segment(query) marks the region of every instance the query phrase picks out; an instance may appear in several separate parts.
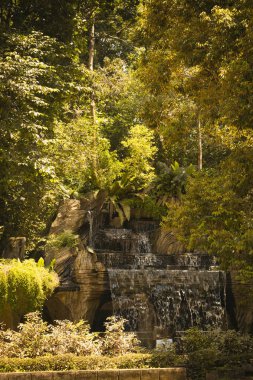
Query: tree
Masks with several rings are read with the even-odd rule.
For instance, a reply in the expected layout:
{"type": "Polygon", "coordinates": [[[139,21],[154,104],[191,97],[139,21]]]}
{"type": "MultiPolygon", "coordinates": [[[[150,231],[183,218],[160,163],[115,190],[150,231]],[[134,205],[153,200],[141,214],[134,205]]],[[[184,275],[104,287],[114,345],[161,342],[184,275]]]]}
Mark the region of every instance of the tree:
{"type": "Polygon", "coordinates": [[[55,164],[55,170],[56,176],[64,187],[66,194],[76,194],[79,192],[101,189],[107,190],[112,182],[119,177],[122,166],[118,160],[116,152],[110,152],[110,142],[102,135],[100,126],[98,123],[94,125],[90,119],[85,117],[79,117],[68,123],[60,123],[56,124],[54,132],[56,137],[51,141],[50,155],[55,164]],[[94,129],[96,129],[96,146],[94,146],[94,129]]]}
{"type": "Polygon", "coordinates": [[[197,149],[199,158],[199,167],[201,167],[201,155],[202,149],[204,165],[211,166],[216,162],[224,157],[224,151],[219,151],[215,143],[214,124],[219,124],[221,128],[228,125],[235,124],[240,128],[250,128],[252,124],[250,120],[252,113],[246,111],[248,106],[251,110],[251,56],[247,53],[252,36],[250,26],[252,22],[252,11],[248,12],[250,4],[246,1],[217,1],[200,2],[184,0],[171,1],[157,1],[143,2],[140,11],[140,18],[136,30],[136,34],[144,48],[139,68],[140,76],[147,88],[148,100],[144,102],[144,120],[151,126],[156,129],[161,141],[165,156],[184,164],[197,163],[197,149]],[[212,154],[215,148],[216,155],[212,154]],[[240,102],[241,95],[244,100],[240,102]],[[178,143],[180,148],[176,150],[178,143]],[[238,112],[233,111],[238,108],[238,112]]]}
{"type": "Polygon", "coordinates": [[[215,169],[207,170],[193,176],[188,182],[186,189],[186,194],[182,195],[181,202],[176,202],[169,204],[168,214],[165,223],[185,245],[189,251],[194,250],[198,252],[208,252],[219,256],[220,261],[222,268],[227,269],[232,268],[240,270],[246,275],[252,275],[253,271],[252,251],[253,247],[253,234],[252,193],[253,183],[252,178],[252,164],[253,151],[248,147],[235,150],[235,151],[215,169]]]}
{"type": "Polygon", "coordinates": [[[122,143],[123,146],[126,150],[126,156],[123,162],[124,172],[123,179],[125,183],[131,184],[132,189],[136,192],[145,188],[151,183],[154,178],[154,168],[152,164],[157,150],[154,143],[154,134],[148,128],[143,125],[137,125],[130,128],[129,135],[122,143]]]}
{"type": "Polygon", "coordinates": [[[1,47],[0,76],[1,76],[0,99],[1,134],[1,150],[0,159],[2,170],[0,195],[2,207],[5,207],[1,222],[5,225],[8,234],[16,230],[26,234],[32,226],[29,221],[32,214],[38,212],[38,200],[42,198],[49,184],[45,180],[50,174],[51,166],[45,154],[46,141],[52,131],[51,126],[55,109],[59,103],[59,94],[63,84],[59,82],[59,73],[56,73],[54,64],[50,64],[50,58],[55,53],[56,41],[37,33],[28,36],[14,35],[6,35],[1,47]],[[31,203],[30,194],[34,195],[31,203]]]}

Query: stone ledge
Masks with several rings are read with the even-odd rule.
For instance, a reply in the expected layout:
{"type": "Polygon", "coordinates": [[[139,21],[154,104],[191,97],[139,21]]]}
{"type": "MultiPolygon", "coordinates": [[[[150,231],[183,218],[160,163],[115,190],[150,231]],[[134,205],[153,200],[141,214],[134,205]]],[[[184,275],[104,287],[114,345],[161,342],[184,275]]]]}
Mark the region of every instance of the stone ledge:
{"type": "Polygon", "coordinates": [[[23,380],[91,380],[186,380],[186,370],[183,368],[166,368],[164,369],[122,369],[94,371],[66,371],[44,372],[10,373],[0,373],[0,380],[16,380],[14,379],[23,380]]]}

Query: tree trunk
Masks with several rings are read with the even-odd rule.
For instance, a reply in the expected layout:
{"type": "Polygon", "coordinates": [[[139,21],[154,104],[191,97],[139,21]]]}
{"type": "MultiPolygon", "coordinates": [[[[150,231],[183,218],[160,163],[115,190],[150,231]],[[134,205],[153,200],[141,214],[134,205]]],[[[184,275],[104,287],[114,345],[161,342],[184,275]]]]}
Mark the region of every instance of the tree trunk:
{"type": "Polygon", "coordinates": [[[89,56],[88,67],[91,73],[92,84],[92,88],[90,102],[90,110],[91,118],[93,122],[93,149],[92,156],[94,175],[97,180],[97,169],[98,165],[97,148],[97,128],[96,113],[95,92],[93,86],[93,81],[94,79],[92,74],[94,70],[94,66],[95,46],[95,19],[93,15],[92,20],[92,22],[89,39],[89,56]]]}
{"type": "Polygon", "coordinates": [[[90,71],[93,71],[94,69],[94,64],[95,46],[95,22],[93,18],[92,23],[92,24],[90,32],[89,49],[89,67],[90,71]]]}
{"type": "MultiPolygon", "coordinates": [[[[89,49],[89,59],[88,66],[90,71],[93,72],[94,70],[94,66],[95,46],[95,21],[93,18],[92,22],[90,34],[89,49]]],[[[92,90],[90,107],[91,111],[91,115],[94,125],[96,122],[96,110],[95,97],[94,90],[92,90]]]]}
{"type": "Polygon", "coordinates": [[[200,170],[200,172],[203,168],[203,153],[202,138],[202,134],[201,125],[200,114],[198,117],[198,170],[200,170]]]}

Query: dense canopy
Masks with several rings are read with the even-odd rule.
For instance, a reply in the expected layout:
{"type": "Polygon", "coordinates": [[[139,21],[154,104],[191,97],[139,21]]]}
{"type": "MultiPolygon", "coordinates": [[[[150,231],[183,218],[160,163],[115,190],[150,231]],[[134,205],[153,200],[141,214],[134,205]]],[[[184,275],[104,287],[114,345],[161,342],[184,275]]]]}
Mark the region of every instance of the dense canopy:
{"type": "Polygon", "coordinates": [[[13,1],[3,0],[0,5],[0,161],[1,170],[0,191],[0,224],[3,230],[2,243],[10,236],[27,236],[30,250],[47,234],[50,223],[60,200],[66,197],[77,197],[88,191],[105,190],[112,202],[145,207],[182,241],[188,250],[218,254],[223,268],[234,267],[242,269],[247,276],[253,272],[252,162],[253,158],[253,9],[250,0],[214,0],[204,1],[182,0],[126,0],[74,0],[13,1]]]}

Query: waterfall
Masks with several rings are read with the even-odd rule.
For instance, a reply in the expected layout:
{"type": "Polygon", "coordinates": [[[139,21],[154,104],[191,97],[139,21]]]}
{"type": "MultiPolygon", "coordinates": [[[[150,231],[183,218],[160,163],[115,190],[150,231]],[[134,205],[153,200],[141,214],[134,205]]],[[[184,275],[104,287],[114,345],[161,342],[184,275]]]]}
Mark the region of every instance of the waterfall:
{"type": "Polygon", "coordinates": [[[87,213],[87,217],[89,224],[89,236],[88,243],[91,248],[93,248],[93,228],[94,216],[94,212],[90,210],[87,213]]]}
{"type": "Polygon", "coordinates": [[[145,253],[150,253],[152,250],[149,236],[149,232],[134,232],[128,229],[123,229],[110,228],[106,229],[100,230],[96,237],[95,243],[96,249],[109,252],[119,252],[136,254],[145,253]]]}
{"type": "Polygon", "coordinates": [[[208,255],[194,253],[176,254],[153,254],[152,249],[152,240],[154,236],[155,223],[146,221],[136,221],[129,224],[129,228],[103,228],[95,235],[94,242],[98,260],[104,264],[107,270],[114,314],[121,316],[128,320],[127,330],[141,333],[153,340],[157,330],[160,337],[175,336],[178,331],[183,331],[194,326],[204,329],[209,327],[216,328],[223,328],[226,324],[225,301],[225,273],[218,270],[211,270],[214,264],[213,258],[208,255]]]}
{"type": "MultiPolygon", "coordinates": [[[[225,324],[225,311],[224,307],[225,291],[225,276],[223,272],[217,271],[205,271],[157,270],[152,269],[136,270],[108,269],[114,312],[115,314],[126,318],[129,322],[129,329],[134,330],[141,328],[138,318],[142,310],[150,310],[152,305],[155,312],[156,321],[156,325],[164,330],[173,335],[178,331],[183,331],[194,326],[201,328],[222,328],[225,324]]],[[[154,317],[146,313],[146,320],[154,317]]]]}

